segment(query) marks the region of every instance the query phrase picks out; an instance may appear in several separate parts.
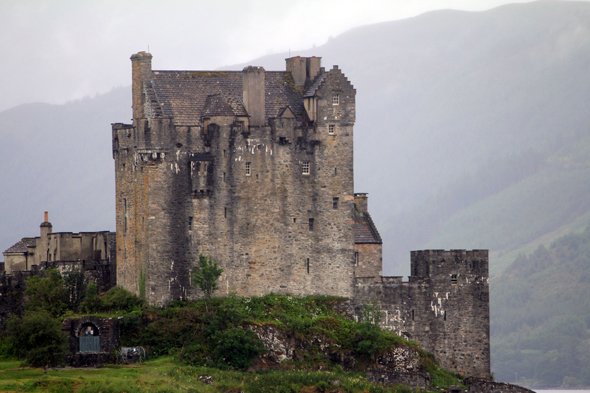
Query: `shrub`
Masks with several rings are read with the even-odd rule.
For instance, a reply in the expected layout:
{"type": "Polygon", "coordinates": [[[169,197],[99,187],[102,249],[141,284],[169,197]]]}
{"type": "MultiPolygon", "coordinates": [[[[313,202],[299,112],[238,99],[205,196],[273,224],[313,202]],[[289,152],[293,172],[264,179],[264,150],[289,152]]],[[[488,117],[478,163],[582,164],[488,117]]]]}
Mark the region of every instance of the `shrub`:
{"type": "Polygon", "coordinates": [[[223,368],[229,367],[240,370],[249,367],[252,363],[255,357],[266,352],[262,342],[251,329],[230,328],[215,333],[211,338],[214,343],[212,355],[213,360],[216,366],[223,368]]]}
{"type": "Polygon", "coordinates": [[[12,353],[25,362],[22,363],[35,367],[43,367],[46,373],[48,367],[56,366],[62,364],[64,360],[64,356],[67,349],[67,337],[61,330],[61,324],[60,320],[51,317],[47,312],[41,311],[36,311],[26,315],[21,319],[17,317],[11,317],[8,323],[8,330],[11,348],[12,353]]]}

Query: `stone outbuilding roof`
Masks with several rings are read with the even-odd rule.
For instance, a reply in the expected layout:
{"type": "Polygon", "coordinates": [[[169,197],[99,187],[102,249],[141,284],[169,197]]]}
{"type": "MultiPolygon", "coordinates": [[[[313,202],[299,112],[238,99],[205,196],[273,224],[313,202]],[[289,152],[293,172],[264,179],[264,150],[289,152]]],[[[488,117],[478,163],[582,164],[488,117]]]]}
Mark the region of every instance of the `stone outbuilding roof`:
{"type": "Polygon", "coordinates": [[[28,248],[31,247],[36,247],[36,239],[34,238],[25,238],[27,237],[23,238],[5,251],[3,252],[6,253],[24,253],[29,251],[28,248]]]}
{"type": "MultiPolygon", "coordinates": [[[[243,79],[241,71],[153,71],[151,80],[145,82],[149,100],[152,111],[156,116],[173,117],[176,125],[186,126],[199,124],[203,116],[219,115],[244,116],[248,115],[242,102],[243,88],[243,79]]],[[[303,89],[295,86],[291,73],[284,71],[266,71],[265,76],[265,119],[278,117],[280,112],[286,107],[290,107],[297,119],[303,119],[304,110],[303,103],[303,89]]]]}
{"type": "Polygon", "coordinates": [[[382,244],[382,240],[378,231],[369,213],[356,213],[354,216],[354,240],[356,244],[382,244]]]}

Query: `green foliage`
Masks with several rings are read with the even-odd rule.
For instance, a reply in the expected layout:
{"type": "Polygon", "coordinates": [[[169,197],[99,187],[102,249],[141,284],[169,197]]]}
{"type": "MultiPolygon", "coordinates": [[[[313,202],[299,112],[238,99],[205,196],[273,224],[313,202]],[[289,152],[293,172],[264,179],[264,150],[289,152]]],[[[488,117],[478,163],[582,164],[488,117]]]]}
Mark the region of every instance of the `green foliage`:
{"type": "Polygon", "coordinates": [[[101,300],[99,297],[97,284],[93,282],[89,282],[87,286],[85,296],[83,300],[80,305],[80,310],[87,313],[98,312],[101,308],[102,305],[101,300]]]}
{"type": "Polygon", "coordinates": [[[26,310],[31,312],[36,311],[43,311],[48,313],[55,318],[63,315],[67,308],[67,303],[63,300],[68,298],[68,294],[63,285],[63,280],[61,275],[57,269],[47,269],[43,278],[36,275],[29,277],[26,281],[25,295],[28,299],[26,306],[26,310]]]}
{"type": "Polygon", "coordinates": [[[140,310],[148,304],[142,299],[120,287],[114,287],[99,296],[97,293],[97,287],[95,283],[89,283],[87,290],[86,296],[80,307],[82,310],[88,313],[97,313],[104,312],[108,313],[119,312],[127,312],[127,313],[140,310]]]}
{"type": "Polygon", "coordinates": [[[41,311],[33,311],[22,318],[12,317],[8,323],[8,331],[11,348],[13,353],[26,364],[35,367],[42,367],[46,370],[49,367],[56,366],[62,364],[64,360],[64,355],[67,349],[67,338],[61,330],[61,324],[60,320],[51,317],[47,312],[41,311]]]}
{"type": "Polygon", "coordinates": [[[73,311],[77,311],[86,294],[86,286],[84,282],[84,273],[80,269],[76,268],[63,273],[63,283],[67,293],[67,308],[73,311]]]}
{"type": "MultiPolygon", "coordinates": [[[[336,306],[340,298],[325,296],[296,297],[270,294],[259,297],[245,298],[234,296],[212,299],[210,311],[206,311],[205,302],[177,302],[165,309],[149,309],[124,316],[121,322],[122,342],[124,346],[142,345],[149,348],[150,356],[158,356],[175,353],[183,363],[198,366],[207,365],[222,368],[242,369],[248,367],[252,360],[263,352],[262,344],[250,327],[255,326],[273,325],[287,335],[311,343],[317,340],[341,351],[353,354],[357,358],[359,366],[373,364],[379,355],[400,345],[415,346],[390,332],[382,330],[379,326],[380,311],[375,305],[366,308],[364,322],[355,322],[338,312],[336,306]]],[[[332,363],[328,354],[312,344],[306,349],[300,349],[300,358],[292,364],[296,366],[316,368],[322,365],[329,367],[332,363]]]]}
{"type": "Polygon", "coordinates": [[[209,304],[212,294],[218,287],[217,281],[223,272],[223,269],[218,267],[218,262],[211,257],[200,254],[198,264],[192,271],[191,278],[192,283],[197,285],[204,293],[208,304],[209,304]]]}

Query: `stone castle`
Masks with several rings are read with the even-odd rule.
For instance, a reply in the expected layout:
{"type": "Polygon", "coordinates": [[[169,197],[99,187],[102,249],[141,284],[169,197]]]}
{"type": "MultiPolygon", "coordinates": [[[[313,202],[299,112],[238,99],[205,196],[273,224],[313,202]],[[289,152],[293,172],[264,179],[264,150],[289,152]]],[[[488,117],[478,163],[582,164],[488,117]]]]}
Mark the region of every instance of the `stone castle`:
{"type": "MultiPolygon", "coordinates": [[[[326,72],[319,57],[294,57],[286,60],[286,71],[267,71],[260,67],[249,66],[240,71],[152,71],[152,54],[141,52],[132,56],[133,124],[112,124],[113,149],[116,177],[116,248],[116,283],[160,306],[176,299],[196,299],[202,295],[188,278],[200,254],[213,256],[224,270],[217,295],[235,294],[247,296],[275,293],[303,295],[334,295],[349,298],[349,311],[354,315],[364,305],[376,301],[383,313],[383,326],[417,342],[451,370],[478,377],[490,377],[488,250],[414,251],[411,255],[411,275],[406,283],[399,277],[382,277],[382,241],[367,209],[367,194],[354,193],[353,164],[353,128],[355,120],[355,89],[337,66],[326,72]]],[[[14,271],[18,253],[5,254],[7,271],[14,271]]],[[[41,252],[35,263],[47,263],[53,254],[41,252]]]]}

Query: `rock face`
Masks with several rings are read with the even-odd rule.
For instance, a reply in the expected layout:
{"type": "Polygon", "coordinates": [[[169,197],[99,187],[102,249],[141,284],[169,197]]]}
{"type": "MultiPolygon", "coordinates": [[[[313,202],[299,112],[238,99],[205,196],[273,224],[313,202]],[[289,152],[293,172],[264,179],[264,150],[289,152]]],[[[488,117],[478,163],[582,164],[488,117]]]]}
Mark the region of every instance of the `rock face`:
{"type": "MultiPolygon", "coordinates": [[[[317,336],[313,337],[311,341],[299,339],[288,335],[275,326],[271,325],[251,326],[251,328],[262,341],[268,352],[257,359],[252,367],[251,371],[263,369],[281,369],[286,368],[283,362],[289,360],[299,361],[304,360],[304,354],[313,348],[318,350],[333,362],[341,365],[344,369],[349,370],[357,369],[357,362],[353,353],[342,351],[340,347],[329,342],[317,336]]],[[[377,358],[377,365],[366,369],[367,377],[370,381],[386,385],[401,384],[424,388],[429,385],[431,380],[430,376],[421,366],[418,351],[406,346],[399,346],[377,358]]]]}
{"type": "Polygon", "coordinates": [[[465,378],[465,383],[468,387],[468,393],[535,393],[531,390],[520,386],[504,383],[500,383],[485,379],[471,377],[465,378]]]}

